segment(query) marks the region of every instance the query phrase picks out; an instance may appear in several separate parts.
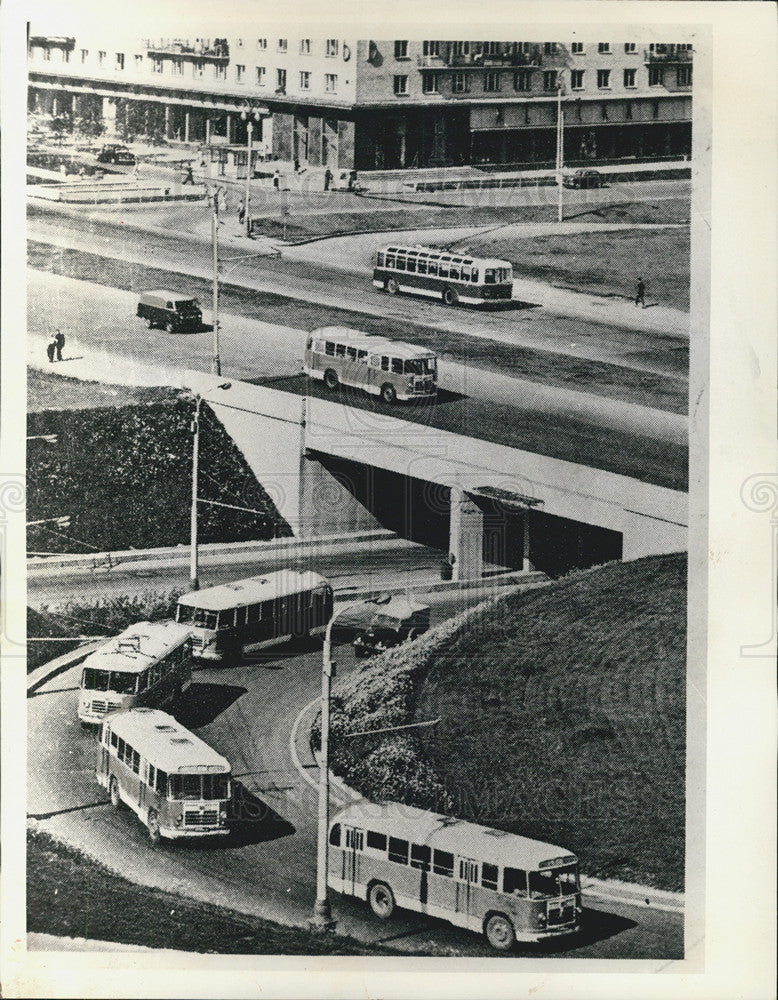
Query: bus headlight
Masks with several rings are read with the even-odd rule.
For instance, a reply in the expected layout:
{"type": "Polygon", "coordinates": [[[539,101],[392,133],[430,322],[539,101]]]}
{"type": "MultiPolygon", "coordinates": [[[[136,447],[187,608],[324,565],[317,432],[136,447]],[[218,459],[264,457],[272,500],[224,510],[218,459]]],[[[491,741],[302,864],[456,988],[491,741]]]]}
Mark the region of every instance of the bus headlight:
{"type": "Polygon", "coordinates": [[[543,913],[539,913],[538,916],[538,921],[541,926],[544,926],[546,923],[546,915],[543,913]]]}
{"type": "Polygon", "coordinates": [[[176,826],[180,826],[182,822],[182,815],[180,814],[175,817],[175,824],[176,826]]]}

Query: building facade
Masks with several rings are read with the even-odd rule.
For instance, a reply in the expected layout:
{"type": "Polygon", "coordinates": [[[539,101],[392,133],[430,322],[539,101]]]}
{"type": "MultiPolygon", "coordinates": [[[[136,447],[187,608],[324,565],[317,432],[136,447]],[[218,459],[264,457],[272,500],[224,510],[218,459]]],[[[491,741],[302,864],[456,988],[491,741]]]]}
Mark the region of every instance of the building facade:
{"type": "Polygon", "coordinates": [[[473,164],[539,164],[554,161],[558,110],[564,115],[565,163],[610,159],[689,156],[691,149],[693,47],[690,43],[445,41],[255,37],[247,28],[241,37],[113,39],[97,31],[88,38],[33,33],[29,37],[29,109],[103,121],[109,134],[156,135],[186,144],[243,144],[251,120],[254,140],[272,157],[315,167],[367,170],[473,164]]]}

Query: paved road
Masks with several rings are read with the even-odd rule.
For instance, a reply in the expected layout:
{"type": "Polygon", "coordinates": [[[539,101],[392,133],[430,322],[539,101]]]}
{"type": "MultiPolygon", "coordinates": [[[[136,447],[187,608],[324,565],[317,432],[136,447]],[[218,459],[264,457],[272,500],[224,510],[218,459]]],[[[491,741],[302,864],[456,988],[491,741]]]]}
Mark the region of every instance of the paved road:
{"type": "MultiPolygon", "coordinates": [[[[316,793],[295,768],[290,749],[290,732],[301,710],[316,698],[320,685],[321,650],[313,648],[294,651],[275,650],[266,660],[234,669],[205,669],[197,671],[183,721],[230,759],[242,787],[245,821],[237,825],[227,843],[150,847],[142,824],[128,810],[112,811],[93,775],[95,749],[92,737],[80,729],[75,712],[78,668],[53,679],[29,699],[28,812],[52,832],[77,845],[135,881],[284,922],[304,923],[310,914],[315,893],[316,793]]],[[[523,946],[515,954],[574,957],[643,958],[664,962],[681,957],[684,948],[682,917],[650,909],[588,900],[585,914],[587,929],[576,942],[556,942],[539,950],[523,946]]],[[[333,904],[339,932],[406,951],[445,956],[494,956],[483,939],[431,918],[400,912],[389,924],[378,923],[363,903],[334,895],[333,904]]],[[[336,654],[341,675],[355,669],[351,648],[342,645],[336,654]]],[[[451,613],[456,607],[438,602],[432,610],[437,621],[451,613]]],[[[303,750],[302,764],[311,764],[303,750]]]]}
{"type": "MultiPolygon", "coordinates": [[[[524,348],[606,363],[633,370],[685,379],[688,365],[688,322],[681,313],[673,324],[654,309],[640,310],[602,297],[556,290],[543,308],[535,308],[539,283],[532,284],[525,302],[508,312],[483,312],[461,308],[450,310],[435,302],[408,297],[391,299],[374,291],[365,276],[365,239],[375,245],[375,236],[331,240],[289,252],[289,259],[274,260],[265,256],[240,260],[255,249],[248,240],[223,249],[222,279],[248,288],[355,314],[350,325],[359,327],[359,315],[391,319],[524,348]],[[343,254],[352,258],[351,271],[342,269],[343,254]]],[[[80,220],[35,211],[28,219],[28,238],[60,250],[71,248],[131,263],[211,280],[213,271],[210,244],[161,228],[142,232],[88,219],[80,220]]],[[[450,238],[463,239],[475,229],[450,231],[450,238]]],[[[132,228],[135,216],[128,214],[121,222],[132,228]]]]}
{"type": "MultiPolygon", "coordinates": [[[[441,391],[435,403],[421,407],[391,408],[362,394],[349,393],[349,403],[448,430],[618,472],[672,488],[686,487],[687,418],[682,415],[603,395],[516,378],[444,357],[441,361],[441,391]]],[[[76,377],[123,384],[151,365],[156,369],[154,384],[181,385],[181,369],[210,370],[211,334],[172,337],[159,330],[149,331],[134,315],[136,303],[133,293],[36,270],[28,271],[30,363],[48,368],[44,348],[48,329],[61,326],[69,332],[65,361],[52,370],[76,377]]],[[[301,368],[306,332],[223,312],[220,348],[223,373],[234,378],[272,380],[278,389],[320,393],[320,387],[293,380],[301,368]]]]}

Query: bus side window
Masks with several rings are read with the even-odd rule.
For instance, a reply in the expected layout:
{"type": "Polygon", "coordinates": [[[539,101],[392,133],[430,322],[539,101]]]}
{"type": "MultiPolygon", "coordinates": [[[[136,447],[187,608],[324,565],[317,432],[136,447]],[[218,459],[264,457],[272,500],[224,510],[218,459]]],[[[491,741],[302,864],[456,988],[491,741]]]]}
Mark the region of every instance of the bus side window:
{"type": "Polygon", "coordinates": [[[376,266],[380,268],[384,267],[384,262],[385,256],[383,252],[379,251],[376,258],[376,266]]]}
{"type": "Polygon", "coordinates": [[[119,737],[117,745],[117,756],[120,761],[124,761],[125,744],[124,740],[119,737]]]}
{"type": "Polygon", "coordinates": [[[402,359],[392,358],[391,363],[391,369],[393,373],[401,375],[403,372],[403,364],[402,359]]]}
{"type": "Polygon", "coordinates": [[[336,822],[331,829],[329,837],[329,841],[330,845],[339,847],[341,842],[341,825],[336,822]]]}
{"type": "Polygon", "coordinates": [[[485,271],[485,275],[484,282],[487,284],[495,284],[495,273],[494,269],[487,268],[485,271]]]}
{"type": "Polygon", "coordinates": [[[460,274],[459,265],[452,264],[450,267],[449,275],[451,279],[459,280],[460,274]]]}
{"type": "Polygon", "coordinates": [[[392,861],[403,864],[408,864],[409,841],[396,838],[390,836],[389,840],[388,859],[392,861]]]}
{"type": "Polygon", "coordinates": [[[387,846],[387,836],[373,831],[367,831],[367,847],[382,852],[386,852],[387,846]]]}
{"type": "Polygon", "coordinates": [[[428,262],[426,258],[420,257],[418,261],[418,274],[427,274],[428,262]]]}
{"type": "Polygon", "coordinates": [[[411,867],[418,868],[429,871],[431,850],[429,846],[412,844],[411,847],[411,858],[410,863],[411,867]]]}
{"type": "Polygon", "coordinates": [[[347,356],[351,361],[356,360],[357,356],[357,349],[350,345],[347,349],[347,356]]]}
{"type": "Polygon", "coordinates": [[[150,788],[154,789],[156,786],[156,769],[154,765],[148,764],[148,778],[147,783],[150,788]]]}
{"type": "Polygon", "coordinates": [[[325,344],[325,354],[329,356],[335,356],[335,346],[334,342],[327,341],[325,344]]]}
{"type": "Polygon", "coordinates": [[[111,745],[114,748],[118,748],[118,743],[119,741],[116,733],[112,731],[110,739],[111,745]]]}
{"type": "Polygon", "coordinates": [[[367,363],[367,357],[368,353],[367,350],[361,349],[357,353],[357,360],[363,363],[367,363]]]}
{"type": "Polygon", "coordinates": [[[479,271],[477,267],[472,269],[472,282],[474,283],[478,283],[479,279],[479,271]]]}
{"type": "Polygon", "coordinates": [[[235,625],[240,628],[246,625],[247,621],[247,607],[241,607],[236,609],[235,625]]]}
{"type": "Polygon", "coordinates": [[[463,281],[469,282],[471,278],[471,266],[462,264],[461,269],[460,273],[462,282],[463,281]]]}
{"type": "Polygon", "coordinates": [[[433,856],[433,870],[436,874],[453,877],[454,871],[454,858],[453,853],[436,849],[435,848],[433,856]]]}
{"type": "Polygon", "coordinates": [[[428,266],[428,274],[432,276],[438,276],[438,260],[430,260],[428,266]]]}
{"type": "Polygon", "coordinates": [[[346,847],[361,851],[364,845],[364,836],[363,831],[351,828],[347,828],[346,833],[346,847]]]}
{"type": "Polygon", "coordinates": [[[410,273],[415,273],[416,271],[417,260],[416,257],[409,257],[407,261],[407,271],[410,273]]]}
{"type": "Polygon", "coordinates": [[[396,269],[402,271],[406,270],[406,257],[404,253],[398,253],[396,261],[396,269]]]}
{"type": "Polygon", "coordinates": [[[167,775],[164,771],[157,769],[156,776],[156,789],[158,793],[164,797],[167,797],[167,775]]]}
{"type": "Polygon", "coordinates": [[[503,892],[507,894],[516,894],[524,896],[527,892],[527,876],[525,871],[506,867],[503,873],[503,892]]]}
{"type": "Polygon", "coordinates": [[[440,261],[438,272],[439,277],[443,278],[448,277],[449,273],[449,262],[440,261]]]}
{"type": "Polygon", "coordinates": [[[488,889],[497,890],[498,886],[498,866],[484,862],[482,865],[481,879],[481,883],[483,887],[488,889]]]}
{"type": "Polygon", "coordinates": [[[390,371],[390,362],[388,356],[381,356],[381,366],[382,370],[386,371],[390,371]]]}
{"type": "Polygon", "coordinates": [[[381,368],[381,357],[377,355],[370,355],[369,362],[370,367],[381,368]]]}
{"type": "Polygon", "coordinates": [[[338,357],[344,357],[346,353],[346,348],[344,344],[340,343],[336,344],[335,351],[335,355],[338,357]]]}
{"type": "Polygon", "coordinates": [[[386,256],[385,263],[386,268],[390,269],[394,269],[396,264],[396,258],[394,252],[387,252],[386,256]]]}

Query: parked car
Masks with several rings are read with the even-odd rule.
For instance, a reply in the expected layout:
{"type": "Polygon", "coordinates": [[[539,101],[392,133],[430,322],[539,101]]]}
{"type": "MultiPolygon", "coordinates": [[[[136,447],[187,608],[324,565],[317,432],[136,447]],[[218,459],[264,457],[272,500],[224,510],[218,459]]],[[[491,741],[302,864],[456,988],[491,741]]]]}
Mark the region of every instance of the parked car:
{"type": "Polygon", "coordinates": [[[584,188],[599,188],[604,186],[604,178],[597,170],[580,168],[571,174],[565,174],[563,177],[563,183],[566,187],[583,189],[584,188]]]}
{"type": "Polygon", "coordinates": [[[135,156],[125,145],[119,144],[105,144],[97,156],[98,163],[108,163],[124,165],[133,165],[137,162],[135,156]]]}
{"type": "Polygon", "coordinates": [[[148,328],[161,327],[171,333],[191,329],[198,331],[202,328],[202,312],[197,299],[166,290],[157,290],[142,293],[137,308],[137,316],[144,319],[148,328]]]}
{"type": "Polygon", "coordinates": [[[401,596],[394,596],[384,603],[377,605],[368,627],[357,632],[353,642],[355,655],[359,657],[371,656],[415,638],[427,631],[430,625],[430,607],[401,596]]]}

